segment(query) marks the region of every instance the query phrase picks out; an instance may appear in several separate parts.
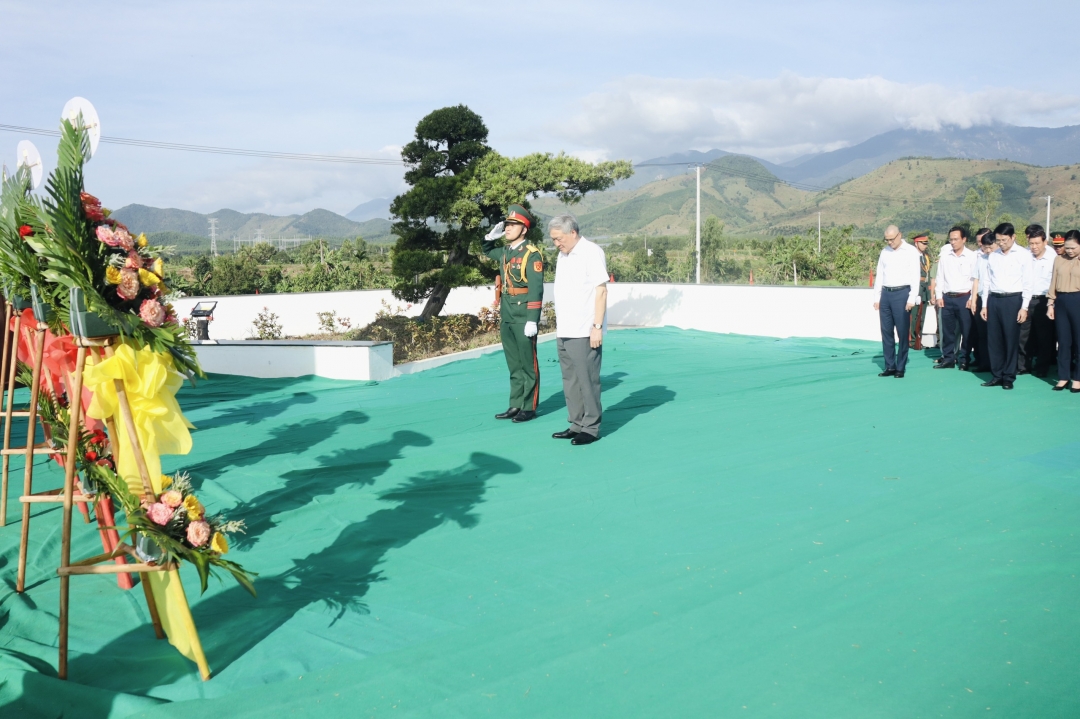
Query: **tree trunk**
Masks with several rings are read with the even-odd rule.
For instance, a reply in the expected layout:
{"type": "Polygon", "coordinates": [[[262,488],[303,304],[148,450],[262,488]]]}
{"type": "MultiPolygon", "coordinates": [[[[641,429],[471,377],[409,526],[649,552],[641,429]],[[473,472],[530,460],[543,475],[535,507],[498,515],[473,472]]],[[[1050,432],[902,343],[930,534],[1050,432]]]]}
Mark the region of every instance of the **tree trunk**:
{"type": "MultiPolygon", "coordinates": [[[[421,314],[420,319],[426,321],[440,314],[452,288],[439,282],[434,287],[421,314]]],[[[459,247],[454,247],[448,254],[446,262],[447,267],[464,264],[468,251],[459,247]]]]}

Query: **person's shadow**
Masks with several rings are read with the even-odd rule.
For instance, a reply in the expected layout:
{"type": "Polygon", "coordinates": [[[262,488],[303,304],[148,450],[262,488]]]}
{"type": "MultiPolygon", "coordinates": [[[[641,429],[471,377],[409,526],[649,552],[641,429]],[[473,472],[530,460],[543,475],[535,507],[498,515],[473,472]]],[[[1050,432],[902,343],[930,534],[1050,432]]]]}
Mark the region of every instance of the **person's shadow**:
{"type": "Polygon", "coordinates": [[[253,425],[259,422],[279,415],[296,405],[316,403],[316,396],[306,392],[299,392],[283,399],[260,402],[226,409],[215,417],[197,423],[196,429],[200,431],[210,430],[241,423],[248,425],[253,425]]]}
{"type": "MultiPolygon", "coordinates": [[[[521,465],[502,457],[476,452],[462,465],[448,470],[423,473],[378,496],[380,500],[394,504],[344,528],[330,545],[292,562],[292,566],[274,576],[256,578],[257,598],[236,584],[204,600],[193,602],[192,613],[211,669],[218,674],[311,604],[323,604],[331,611],[326,626],[331,626],[349,612],[367,613],[364,597],[374,583],[390,580],[380,568],[390,550],[403,547],[449,521],[466,530],[480,523],[474,509],[482,502],[489,482],[497,476],[521,473],[521,465]]],[[[195,673],[195,665],[180,655],[165,641],[157,641],[148,623],[137,627],[99,649],[73,658],[69,675],[73,681],[113,691],[142,693],[195,673]]]]}
{"type": "Polygon", "coordinates": [[[367,414],[357,410],[348,410],[338,415],[275,427],[270,431],[271,437],[255,446],[234,451],[184,468],[191,476],[193,489],[198,490],[204,481],[215,479],[230,467],[244,467],[254,465],[271,457],[286,454],[298,454],[308,450],[313,446],[328,439],[345,426],[362,424],[370,420],[367,414]]]}
{"type": "Polygon", "coordinates": [[[433,441],[425,435],[407,430],[397,431],[389,440],[362,448],[342,449],[318,458],[319,466],[311,468],[294,470],[280,476],[286,481],[284,486],[259,495],[230,509],[229,515],[244,518],[246,526],[243,534],[232,535],[236,548],[248,548],[257,543],[259,536],[277,525],[276,517],[307,505],[317,497],[331,495],[341,486],[361,487],[373,484],[377,478],[389,469],[392,461],[400,459],[406,447],[428,447],[433,441]]]}
{"type": "Polygon", "coordinates": [[[612,406],[603,410],[600,433],[601,437],[610,436],[628,423],[633,419],[675,399],[676,393],[666,387],[655,385],[635,391],[612,406]]]}

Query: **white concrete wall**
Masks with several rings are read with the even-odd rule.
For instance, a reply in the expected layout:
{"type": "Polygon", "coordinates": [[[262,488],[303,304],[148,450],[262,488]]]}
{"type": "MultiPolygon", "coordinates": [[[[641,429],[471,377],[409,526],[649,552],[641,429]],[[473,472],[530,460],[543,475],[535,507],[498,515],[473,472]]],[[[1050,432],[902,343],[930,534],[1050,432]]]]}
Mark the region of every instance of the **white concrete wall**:
{"type": "MultiPolygon", "coordinates": [[[[873,308],[873,291],[867,288],[802,287],[749,285],[687,285],[640,283],[610,283],[609,288],[609,325],[671,326],[715,332],[780,337],[794,336],[879,340],[878,317],[873,308]]],[[[422,310],[422,305],[410,306],[393,298],[389,290],[234,296],[211,298],[184,298],[176,303],[177,313],[183,319],[198,300],[213,299],[219,302],[210,331],[211,339],[244,339],[250,336],[253,319],[265,306],[278,315],[286,335],[295,336],[319,331],[316,312],[334,310],[339,317],[348,317],[356,328],[373,321],[383,302],[414,317],[422,310]]],[[[493,305],[494,287],[456,288],[450,293],[444,313],[476,313],[480,308],[493,305]]],[[[554,300],[553,285],[545,285],[545,301],[554,300]]]]}
{"type": "MultiPolygon", "coordinates": [[[[390,290],[368,290],[364,291],[246,295],[215,297],[186,297],[174,303],[177,314],[182,319],[189,316],[192,308],[197,302],[210,300],[219,302],[208,331],[212,340],[241,340],[254,336],[252,323],[265,306],[277,316],[286,336],[298,336],[320,332],[317,312],[335,311],[339,318],[348,318],[356,329],[373,321],[385,301],[396,314],[399,308],[405,315],[418,316],[424,304],[410,305],[394,298],[390,290]]],[[[494,304],[494,286],[455,288],[449,295],[443,314],[476,313],[480,308],[494,304]]],[[[549,284],[545,289],[546,299],[551,292],[549,284]]]]}
{"type": "Polygon", "coordinates": [[[393,347],[391,343],[297,343],[266,341],[223,342],[203,342],[195,344],[196,353],[204,372],[266,378],[291,377],[314,375],[333,379],[352,380],[385,380],[397,375],[393,366],[393,347]]]}

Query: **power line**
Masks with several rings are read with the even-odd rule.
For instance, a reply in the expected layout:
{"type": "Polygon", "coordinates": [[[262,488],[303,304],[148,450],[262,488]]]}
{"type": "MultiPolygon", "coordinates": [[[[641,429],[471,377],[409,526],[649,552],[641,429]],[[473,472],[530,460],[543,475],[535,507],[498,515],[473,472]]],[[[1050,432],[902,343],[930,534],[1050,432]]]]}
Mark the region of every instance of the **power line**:
{"type": "MultiPolygon", "coordinates": [[[[296,153],[198,145],[105,136],[101,136],[101,142],[110,144],[199,153],[315,162],[391,166],[403,166],[404,162],[399,159],[385,158],[372,158],[304,153],[296,153]]],[[[56,137],[60,135],[60,131],[0,124],[0,130],[9,132],[56,137]]]]}

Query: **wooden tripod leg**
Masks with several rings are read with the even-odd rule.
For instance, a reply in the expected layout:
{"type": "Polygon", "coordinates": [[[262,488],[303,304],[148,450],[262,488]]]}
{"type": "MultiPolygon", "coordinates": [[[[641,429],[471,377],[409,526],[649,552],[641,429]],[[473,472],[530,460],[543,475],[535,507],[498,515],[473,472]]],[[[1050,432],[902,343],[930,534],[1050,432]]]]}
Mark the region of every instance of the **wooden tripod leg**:
{"type": "MultiPolygon", "coordinates": [[[[4,419],[4,450],[10,449],[12,419],[18,347],[21,328],[21,315],[16,312],[13,332],[9,349],[5,356],[5,364],[6,372],[4,377],[7,392],[4,419]]],[[[9,467],[10,456],[5,452],[0,460],[2,466],[0,484],[0,526],[6,525],[9,467]]]]}
{"type": "MultiPolygon", "coordinates": [[[[75,468],[78,457],[78,447],[80,435],[81,401],[69,403],[69,429],[65,473],[60,566],[65,568],[70,565],[71,549],[71,525],[73,504],[75,468]]],[[[66,680],[67,675],[70,575],[61,574],[60,599],[59,660],[58,677],[66,680]]],[[[86,347],[79,346],[77,354],[74,394],[81,398],[81,392],[86,353],[86,347]]],[[[34,395],[31,402],[33,413],[34,395]]]]}
{"type": "MultiPolygon", "coordinates": [[[[70,403],[68,414],[68,435],[67,460],[64,465],[64,523],[60,529],[60,567],[68,567],[71,563],[71,508],[75,494],[75,467],[79,457],[79,424],[81,420],[82,402],[70,403]]],[[[60,646],[59,679],[67,679],[68,622],[69,593],[71,578],[70,574],[60,574],[60,646]]],[[[86,363],[86,348],[80,347],[76,359],[75,391],[77,395],[82,395],[82,370],[86,363]]],[[[32,407],[36,397],[30,396],[31,418],[32,421],[32,407]]]]}
{"type": "MultiPolygon", "coordinates": [[[[135,461],[139,471],[144,493],[151,501],[156,500],[156,494],[153,490],[145,460],[134,423],[124,384],[121,380],[113,380],[117,392],[120,414],[127,433],[135,461]]],[[[164,639],[165,635],[152,589],[146,573],[140,573],[140,582],[143,586],[149,612],[157,639],[164,639]]],[[[112,436],[118,438],[115,419],[111,417],[105,421],[112,436]]],[[[113,358],[114,352],[112,345],[105,345],[104,352],[106,358],[113,358]]],[[[113,447],[114,459],[119,465],[118,452],[118,440],[113,447]]]]}
{"type": "MultiPolygon", "coordinates": [[[[34,451],[37,424],[36,417],[45,334],[44,330],[38,329],[37,333],[33,372],[29,410],[24,475],[24,496],[32,495],[32,486],[34,451]]],[[[25,581],[30,515],[30,503],[23,503],[21,535],[16,591],[22,593],[25,588],[25,581]]],[[[65,500],[65,504],[69,503],[71,496],[69,491],[65,500]]],[[[72,422],[72,426],[77,428],[76,424],[72,422]]]]}

